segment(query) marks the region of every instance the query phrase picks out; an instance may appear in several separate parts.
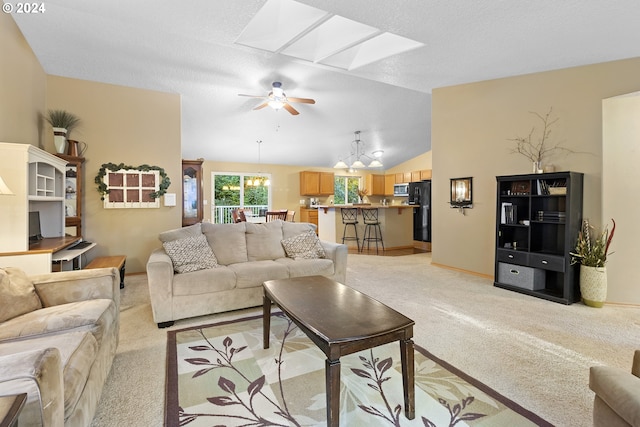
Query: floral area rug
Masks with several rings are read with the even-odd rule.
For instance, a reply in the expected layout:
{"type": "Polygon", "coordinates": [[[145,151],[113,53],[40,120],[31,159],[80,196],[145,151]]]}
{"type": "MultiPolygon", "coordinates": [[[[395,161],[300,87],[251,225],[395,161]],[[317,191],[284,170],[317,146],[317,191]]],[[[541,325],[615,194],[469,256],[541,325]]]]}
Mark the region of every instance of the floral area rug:
{"type": "MultiPolygon", "coordinates": [[[[165,426],[326,426],[325,355],[283,313],[273,313],[271,323],[270,349],[263,349],[261,316],[168,332],[165,426]]],[[[415,420],[405,418],[399,343],[393,343],[341,357],[340,426],[425,426],[429,427],[476,426],[551,426],[547,422],[417,346],[415,353],[415,420]]]]}

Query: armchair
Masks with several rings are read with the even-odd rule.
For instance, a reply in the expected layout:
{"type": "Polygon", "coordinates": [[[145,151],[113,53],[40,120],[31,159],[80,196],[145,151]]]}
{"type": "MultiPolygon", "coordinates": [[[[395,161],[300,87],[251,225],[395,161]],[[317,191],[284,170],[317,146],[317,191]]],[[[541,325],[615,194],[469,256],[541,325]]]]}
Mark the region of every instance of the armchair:
{"type": "Polygon", "coordinates": [[[102,389],[111,367],[118,343],[120,294],[118,269],[112,268],[81,270],[28,276],[16,269],[6,268],[0,270],[5,292],[0,299],[0,313],[6,313],[9,306],[20,306],[24,309],[4,317],[0,324],[0,394],[27,393],[27,399],[19,418],[19,425],[53,427],[90,425],[98,403],[102,389]],[[36,298],[37,305],[30,307],[19,304],[24,297],[36,298]]]}
{"type": "Polygon", "coordinates": [[[640,426],[640,350],[636,350],[634,355],[631,373],[618,368],[603,366],[594,366],[590,368],[589,388],[595,393],[593,415],[593,427],[640,426]]]}

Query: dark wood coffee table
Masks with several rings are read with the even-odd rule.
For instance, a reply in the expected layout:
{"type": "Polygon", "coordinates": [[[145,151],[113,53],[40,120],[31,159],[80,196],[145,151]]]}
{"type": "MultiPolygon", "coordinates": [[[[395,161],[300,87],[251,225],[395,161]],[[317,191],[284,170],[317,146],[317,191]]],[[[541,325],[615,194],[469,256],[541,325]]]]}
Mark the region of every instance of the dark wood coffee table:
{"type": "Polygon", "coordinates": [[[399,341],[402,368],[405,414],[408,419],[415,419],[414,361],[413,330],[414,321],[374,299],[351,288],[322,276],[305,277],[268,281],[264,282],[263,325],[264,349],[269,348],[271,303],[275,303],[327,356],[326,367],[327,426],[339,426],[340,368],[340,357],[395,341],[399,341]]]}

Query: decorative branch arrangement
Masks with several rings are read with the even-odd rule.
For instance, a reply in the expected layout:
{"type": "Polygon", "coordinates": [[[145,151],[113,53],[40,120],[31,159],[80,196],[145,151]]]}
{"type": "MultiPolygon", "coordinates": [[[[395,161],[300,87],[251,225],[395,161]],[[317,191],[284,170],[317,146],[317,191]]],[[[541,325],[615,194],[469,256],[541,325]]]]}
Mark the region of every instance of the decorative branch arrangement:
{"type": "Polygon", "coordinates": [[[538,118],[542,123],[542,129],[541,136],[535,141],[534,136],[536,129],[534,126],[526,137],[517,137],[509,140],[517,145],[510,151],[513,153],[521,154],[533,162],[541,163],[553,154],[558,152],[573,153],[573,151],[561,146],[561,142],[554,144],[550,144],[551,127],[558,122],[559,118],[552,119],[552,106],[544,116],[535,112],[529,112],[538,118]]]}
{"type": "Polygon", "coordinates": [[[108,170],[114,172],[122,170],[136,170],[145,172],[154,171],[158,171],[161,178],[158,191],[150,193],[150,197],[154,199],[158,198],[166,193],[171,183],[170,179],[162,168],[145,164],[136,167],[123,164],[106,163],[102,165],[93,181],[98,185],[97,191],[101,194],[101,200],[104,200],[105,196],[109,193],[109,189],[104,180],[108,170]]]}

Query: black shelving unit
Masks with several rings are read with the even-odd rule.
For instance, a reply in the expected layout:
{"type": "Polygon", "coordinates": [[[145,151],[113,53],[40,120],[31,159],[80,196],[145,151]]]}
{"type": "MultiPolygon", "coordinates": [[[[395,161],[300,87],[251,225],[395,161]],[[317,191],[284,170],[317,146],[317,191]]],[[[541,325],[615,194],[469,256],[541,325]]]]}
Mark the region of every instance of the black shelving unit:
{"type": "Polygon", "coordinates": [[[583,174],[576,172],[556,172],[552,173],[503,176],[497,176],[496,245],[495,268],[495,286],[565,304],[571,304],[580,300],[578,264],[572,265],[570,252],[574,248],[582,221],[583,189],[583,174]]]}

